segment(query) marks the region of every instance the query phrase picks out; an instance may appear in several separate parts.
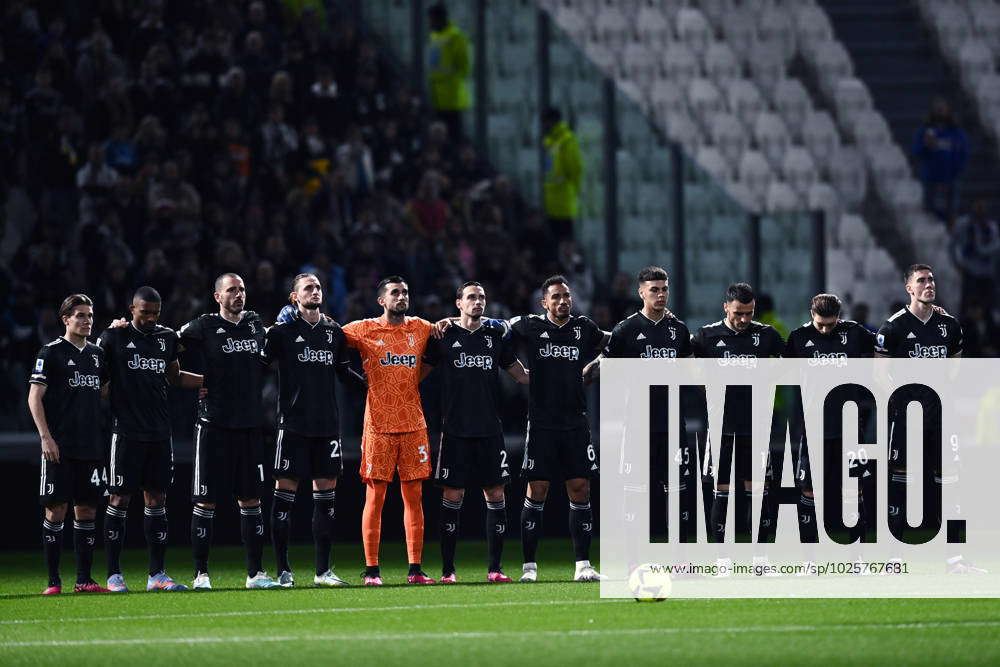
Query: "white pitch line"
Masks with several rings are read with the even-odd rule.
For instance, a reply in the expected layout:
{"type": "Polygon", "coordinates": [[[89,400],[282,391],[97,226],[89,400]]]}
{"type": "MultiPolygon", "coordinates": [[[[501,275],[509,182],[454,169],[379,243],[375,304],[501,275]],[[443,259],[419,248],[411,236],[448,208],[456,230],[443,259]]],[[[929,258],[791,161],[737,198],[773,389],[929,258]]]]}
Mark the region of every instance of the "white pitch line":
{"type": "Polygon", "coordinates": [[[0,643],[0,648],[66,647],[95,646],[148,645],[154,644],[177,645],[248,643],[274,643],[316,641],[373,641],[460,640],[488,638],[543,638],[659,635],[668,634],[732,634],[848,631],[852,632],[876,630],[890,631],[953,628],[998,627],[1000,621],[969,621],[965,622],[938,622],[883,624],[797,625],[773,626],[713,627],[690,628],[686,627],[594,630],[551,630],[545,631],[421,633],[314,634],[299,636],[282,636],[262,637],[258,635],[250,636],[157,638],[31,641],[0,643]]]}
{"type": "Polygon", "coordinates": [[[193,618],[207,618],[284,615],[323,614],[444,609],[491,607],[548,606],[610,603],[626,601],[624,599],[597,599],[588,600],[538,601],[515,601],[467,603],[421,604],[370,607],[359,607],[259,610],[141,615],[127,615],[96,617],[74,617],[34,619],[18,619],[0,620],[0,625],[16,625],[69,622],[96,622],[193,618]]]}

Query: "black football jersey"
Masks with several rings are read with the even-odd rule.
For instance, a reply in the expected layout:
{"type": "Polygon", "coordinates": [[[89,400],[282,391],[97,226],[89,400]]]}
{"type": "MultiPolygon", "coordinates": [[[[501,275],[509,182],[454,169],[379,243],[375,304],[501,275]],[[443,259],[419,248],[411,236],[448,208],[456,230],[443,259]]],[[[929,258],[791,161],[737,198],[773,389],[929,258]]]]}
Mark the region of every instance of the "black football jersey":
{"type": "Polygon", "coordinates": [[[424,362],[435,367],[442,377],[442,431],[449,435],[470,438],[479,438],[502,434],[500,381],[499,373],[516,362],[513,342],[509,332],[509,325],[501,320],[482,321],[481,325],[472,332],[454,323],[440,340],[430,339],[424,354],[424,362]]]}
{"type": "Polygon", "coordinates": [[[565,324],[560,326],[551,322],[546,315],[531,315],[513,318],[510,323],[515,342],[530,370],[529,399],[529,420],[532,426],[550,429],[569,430],[587,426],[586,413],[586,401],[583,384],[582,370],[598,353],[603,342],[603,331],[591,319],[581,316],[570,316],[565,324]]]}
{"type": "Polygon", "coordinates": [[[810,321],[791,332],[782,355],[787,358],[809,358],[826,359],[871,357],[874,353],[875,335],[854,321],[841,320],[828,335],[820,333],[810,321]]]}
{"type": "Polygon", "coordinates": [[[279,377],[279,407],[278,422],[281,427],[304,436],[340,438],[339,413],[336,398],[336,375],[343,375],[349,364],[346,348],[346,338],[339,324],[322,319],[314,325],[297,316],[293,320],[273,326],[267,332],[262,354],[265,363],[277,362],[279,377]]]}
{"type": "Polygon", "coordinates": [[[641,312],[637,312],[617,324],[612,332],[604,355],[610,358],[671,358],[693,356],[689,330],[683,322],[672,316],[664,316],[658,321],[651,320],[641,312]]]}
{"type": "Polygon", "coordinates": [[[961,327],[955,318],[934,311],[929,320],[925,323],[910,312],[908,308],[903,308],[888,319],[881,327],[876,337],[876,352],[889,357],[898,358],[947,358],[961,353],[963,336],[961,327]]]}
{"type": "MultiPolygon", "coordinates": [[[[753,321],[742,331],[734,331],[721,319],[720,321],[701,327],[691,339],[695,357],[727,359],[733,365],[749,365],[752,359],[775,357],[780,356],[785,344],[778,331],[771,326],[753,321]]],[[[749,387],[741,386],[731,386],[726,391],[726,413],[723,420],[723,428],[725,433],[752,434],[752,421],[744,409],[729,406],[738,406],[742,403],[749,405],[752,400],[749,387]]]]}
{"type": "Polygon", "coordinates": [[[108,379],[103,349],[87,341],[82,350],[61,336],[42,347],[37,355],[29,382],[47,387],[42,401],[47,422],[52,436],[59,448],[61,457],[84,460],[98,460],[104,457],[101,428],[101,386],[108,379]]]}
{"type": "Polygon", "coordinates": [[[108,369],[113,431],[123,437],[143,441],[167,440],[172,436],[167,391],[166,368],[178,358],[178,341],[176,333],[170,328],[158,325],[149,333],[143,332],[130,323],[125,327],[106,329],[96,342],[104,351],[108,369]]]}
{"type": "Polygon", "coordinates": [[[238,323],[232,323],[217,314],[205,314],[184,325],[179,332],[186,368],[202,372],[207,396],[199,402],[198,419],[219,427],[236,429],[258,427],[261,423],[263,410],[261,393],[263,369],[260,359],[265,333],[264,323],[255,312],[246,310],[238,323]]]}

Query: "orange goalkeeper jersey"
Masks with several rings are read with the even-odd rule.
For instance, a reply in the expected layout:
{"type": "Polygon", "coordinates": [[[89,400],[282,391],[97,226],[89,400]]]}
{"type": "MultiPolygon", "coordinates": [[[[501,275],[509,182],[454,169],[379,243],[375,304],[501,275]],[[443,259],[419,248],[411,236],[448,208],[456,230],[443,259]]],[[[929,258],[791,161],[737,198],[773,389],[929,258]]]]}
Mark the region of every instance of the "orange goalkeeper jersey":
{"type": "Polygon", "coordinates": [[[406,433],[426,428],[418,386],[424,351],[433,326],[430,322],[416,317],[405,317],[403,325],[390,326],[384,316],[349,323],[343,327],[349,346],[360,351],[369,386],[364,419],[364,429],[382,433],[406,433]]]}

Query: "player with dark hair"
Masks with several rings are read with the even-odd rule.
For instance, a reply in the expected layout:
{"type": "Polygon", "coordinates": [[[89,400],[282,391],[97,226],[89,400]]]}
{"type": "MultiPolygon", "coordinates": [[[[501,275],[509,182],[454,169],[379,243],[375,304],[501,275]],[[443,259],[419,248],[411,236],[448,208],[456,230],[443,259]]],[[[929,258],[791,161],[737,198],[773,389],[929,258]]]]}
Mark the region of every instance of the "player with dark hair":
{"type": "Polygon", "coordinates": [[[513,336],[525,358],[531,374],[529,389],[529,418],[522,470],[529,484],[521,517],[523,558],[521,582],[537,581],[536,553],[541,534],[544,506],[552,479],[560,476],[564,479],[569,499],[569,524],[576,560],[574,579],[578,581],[597,581],[604,577],[589,562],[589,552],[593,529],[593,517],[590,502],[590,479],[599,469],[597,452],[593,445],[587,416],[582,369],[605,347],[610,335],[588,318],[571,314],[572,294],[566,278],[557,274],[545,280],[541,287],[544,315],[533,314],[514,318],[510,322],[513,336]]]}
{"type": "Polygon", "coordinates": [[[260,352],[265,336],[265,324],[255,312],[244,310],[246,291],[242,278],[236,273],[225,273],[216,278],[214,296],[219,312],[204,314],[184,325],[179,332],[185,363],[202,369],[206,393],[200,401],[195,429],[195,457],[193,467],[192,498],[194,504],[191,531],[195,570],[194,589],[211,589],[208,562],[215,508],[219,500],[234,492],[240,508],[242,537],[247,559],[246,588],[272,588],[280,586],[263,571],[264,524],[260,499],[265,487],[265,460],[261,429],[262,403],[261,391],[263,366],[260,362],[260,352]]]}
{"type": "MultiPolygon", "coordinates": [[[[669,296],[669,276],[664,268],[648,265],[637,274],[638,294],[643,308],[617,324],[612,331],[604,357],[613,358],[669,359],[693,356],[690,333],[685,323],[676,318],[667,308],[669,296]]],[[[661,486],[668,506],[667,515],[669,521],[668,456],[668,436],[665,387],[653,387],[650,396],[650,463],[653,477],[661,486]]],[[[688,481],[700,479],[698,470],[686,467],[681,476],[688,479],[680,479],[678,493],[686,492],[688,481]]],[[[681,542],[685,540],[689,531],[694,529],[694,513],[688,512],[681,520],[681,542]]],[[[695,461],[694,457],[688,456],[686,461],[695,461]]]]}
{"type": "MultiPolygon", "coordinates": [[[[691,338],[695,357],[725,359],[727,363],[752,366],[757,358],[779,357],[784,347],[784,342],[778,332],[772,327],[753,320],[755,305],[755,292],[747,283],[733,283],[727,289],[723,306],[725,317],[720,321],[701,327],[691,338]]],[[[730,490],[731,464],[735,456],[735,476],[737,485],[742,480],[748,502],[746,508],[751,509],[752,486],[751,453],[752,422],[741,405],[751,405],[751,397],[748,386],[733,386],[726,390],[726,406],[732,406],[723,417],[723,426],[718,483],[711,514],[712,536],[716,542],[724,542],[726,517],[730,490]]],[[[750,534],[750,511],[737,515],[737,534],[750,534]]],[[[764,495],[766,505],[767,483],[765,479],[764,495]]]]}
{"type": "MultiPolygon", "coordinates": [[[[917,263],[909,266],[903,274],[905,290],[909,296],[909,304],[888,318],[876,334],[875,355],[879,357],[920,359],[961,357],[963,347],[963,331],[958,321],[936,306],[936,281],[930,265],[917,263]]],[[[897,431],[905,432],[906,406],[902,405],[901,411],[890,412],[889,453],[888,457],[889,475],[888,498],[890,527],[898,537],[907,529],[905,513],[902,506],[907,481],[912,475],[907,470],[906,447],[897,445],[894,437],[897,431]]],[[[986,571],[973,565],[959,554],[948,559],[945,570],[951,573],[976,574],[986,571]]],[[[935,484],[957,481],[957,466],[947,474],[942,470],[925,470],[925,474],[932,476],[935,484]]],[[[937,442],[942,434],[924,433],[924,442],[937,442]]],[[[934,419],[928,420],[925,415],[925,424],[935,423],[934,419]]],[[[933,405],[936,401],[930,400],[926,405],[933,405]]]]}
{"type": "Polygon", "coordinates": [[[443,417],[441,441],[434,479],[443,490],[440,520],[442,559],[442,583],[456,583],[455,552],[459,532],[460,514],[466,488],[473,485],[481,486],[486,503],[487,542],[489,555],[487,582],[511,582],[502,570],[501,559],[506,526],[505,485],[511,481],[500,416],[500,369],[504,369],[520,383],[528,384],[528,376],[515,356],[508,325],[501,320],[483,320],[487,296],[480,282],[468,281],[458,289],[455,303],[460,312],[460,319],[447,329],[442,339],[429,342],[424,357],[425,367],[437,367],[443,375],[443,417]]]}
{"type": "MultiPolygon", "coordinates": [[[[875,335],[854,321],[840,319],[842,303],[837,295],[824,293],[813,296],[810,306],[810,321],[790,332],[782,357],[814,359],[816,364],[833,364],[849,358],[871,358],[874,353],[875,335]]],[[[809,463],[809,449],[804,437],[804,432],[800,432],[798,445],[795,454],[795,481],[800,490],[799,508],[800,526],[802,541],[806,543],[818,543],[818,528],[814,502],[813,483],[809,463]]],[[[857,528],[863,535],[874,515],[870,513],[874,508],[864,508],[864,497],[874,495],[874,479],[868,470],[858,470],[862,477],[860,497],[862,508],[859,512],[857,528]]],[[[841,432],[825,427],[825,438],[836,440],[826,442],[827,446],[840,448],[841,432]]],[[[837,415],[824,416],[824,424],[838,423],[837,415]]],[[[854,465],[860,465],[855,458],[854,465]]]]}
{"type": "Polygon", "coordinates": [[[103,496],[106,479],[99,421],[101,390],[107,376],[103,349],[87,341],[92,329],[94,316],[92,299],[82,294],[72,294],[61,303],[59,315],[65,328],[64,335],[47,344],[38,352],[30,379],[28,405],[41,441],[41,476],[39,490],[40,500],[45,509],[43,524],[43,548],[48,570],[48,585],[42,594],[49,595],[62,593],[59,567],[63,538],[63,527],[69,501],[74,503],[74,542],[77,570],[74,592],[97,593],[110,592],[93,581],[91,574],[95,541],[95,520],[98,504],[103,496]]]}
{"type": "Polygon", "coordinates": [[[429,584],[437,583],[422,571],[421,562],[424,539],[424,524],[422,504],[422,483],[431,473],[429,441],[418,386],[422,376],[422,359],[434,325],[420,318],[406,316],[409,306],[409,290],[405,279],[399,276],[388,276],[377,285],[377,301],[383,309],[382,317],[354,321],[342,327],[348,344],[359,351],[369,384],[364,417],[360,474],[366,486],[366,497],[362,520],[362,534],[366,563],[363,579],[365,585],[383,585],[379,564],[379,549],[381,538],[381,514],[389,484],[398,471],[404,507],[404,524],[409,562],[408,583],[429,584]]]}
{"type": "Polygon", "coordinates": [[[173,453],[167,384],[195,390],[202,385],[202,376],[179,371],[177,334],[171,329],[158,324],[162,305],[160,294],[153,287],[143,286],[136,291],[130,304],[131,322],[119,320],[101,334],[97,343],[104,351],[109,378],[112,425],[108,484],[111,495],[107,508],[104,527],[109,589],[114,592],[128,591],[120,566],[120,559],[125,537],[127,510],[133,493],[142,488],[145,502],[143,527],[149,553],[147,590],[187,590],[164,572],[164,560],[168,536],[165,495],[173,477],[173,453]]]}
{"type": "Polygon", "coordinates": [[[329,563],[334,530],[334,504],[337,481],[342,471],[342,455],[339,414],[336,398],[336,376],[345,382],[365,381],[349,369],[344,334],[339,324],[324,317],[320,311],[323,299],[322,287],[315,274],[306,273],[295,276],[290,297],[297,315],[290,321],[275,325],[267,331],[262,356],[265,363],[277,363],[279,375],[279,401],[278,428],[273,469],[276,481],[271,516],[272,538],[277,561],[278,583],[286,588],[294,585],[294,576],[287,556],[293,505],[300,480],[312,479],[313,505],[312,526],[315,544],[315,573],[312,582],[318,586],[337,586],[348,584],[333,572],[329,563]]]}

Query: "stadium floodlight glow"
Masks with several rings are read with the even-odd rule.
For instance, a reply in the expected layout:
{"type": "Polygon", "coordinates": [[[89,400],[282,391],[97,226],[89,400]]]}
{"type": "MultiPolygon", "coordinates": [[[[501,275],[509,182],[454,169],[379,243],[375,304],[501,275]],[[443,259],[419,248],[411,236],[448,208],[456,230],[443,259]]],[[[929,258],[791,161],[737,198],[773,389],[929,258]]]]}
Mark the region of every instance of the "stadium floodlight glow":
{"type": "Polygon", "coordinates": [[[611,578],[600,586],[603,597],[635,597],[628,577],[640,563],[660,565],[675,573],[671,597],[1000,597],[1000,576],[990,560],[1000,557],[1000,521],[996,518],[993,473],[1000,468],[1000,360],[988,359],[604,359],[601,370],[601,568],[611,578]],[[748,424],[748,432],[734,437],[734,424],[748,424]],[[971,560],[990,570],[990,574],[966,567],[971,560]]]}

